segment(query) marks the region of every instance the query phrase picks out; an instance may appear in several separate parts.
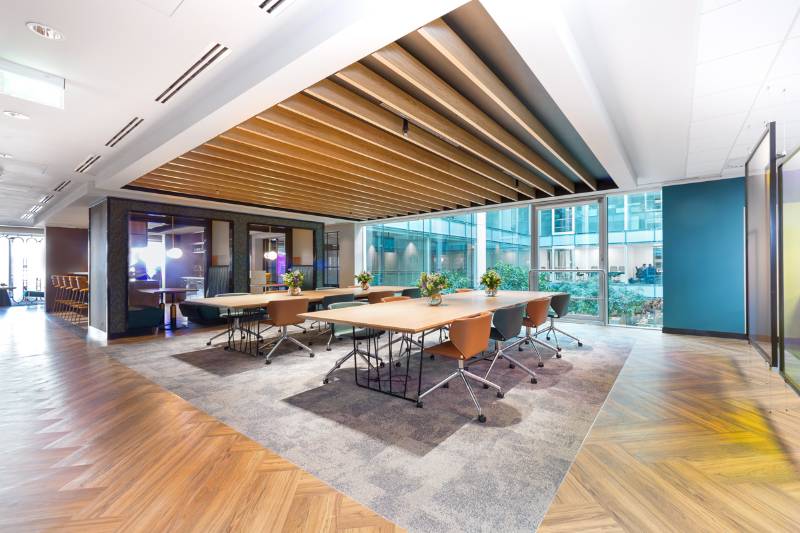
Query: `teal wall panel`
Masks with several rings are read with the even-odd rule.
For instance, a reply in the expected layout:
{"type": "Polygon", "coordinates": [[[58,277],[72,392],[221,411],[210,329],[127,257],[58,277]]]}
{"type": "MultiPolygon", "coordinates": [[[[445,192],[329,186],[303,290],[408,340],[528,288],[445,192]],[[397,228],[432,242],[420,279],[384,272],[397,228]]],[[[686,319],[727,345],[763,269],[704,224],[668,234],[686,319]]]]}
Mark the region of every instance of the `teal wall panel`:
{"type": "Polygon", "coordinates": [[[664,309],[663,328],[668,329],[735,334],[745,334],[744,214],[745,198],[745,178],[735,178],[663,187],[664,309]]]}

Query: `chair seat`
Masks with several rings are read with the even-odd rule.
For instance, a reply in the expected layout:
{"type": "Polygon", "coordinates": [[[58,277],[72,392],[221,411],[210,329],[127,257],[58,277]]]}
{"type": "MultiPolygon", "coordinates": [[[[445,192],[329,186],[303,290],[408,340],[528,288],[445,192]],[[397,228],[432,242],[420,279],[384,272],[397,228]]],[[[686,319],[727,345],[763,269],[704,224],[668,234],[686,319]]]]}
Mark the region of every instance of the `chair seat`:
{"type": "Polygon", "coordinates": [[[498,330],[498,329],[493,326],[492,326],[490,330],[490,339],[500,341],[505,341],[510,339],[506,337],[498,330]]]}
{"type": "Polygon", "coordinates": [[[429,354],[438,355],[453,359],[460,359],[465,360],[471,357],[465,357],[455,346],[450,340],[430,347],[426,350],[429,354]]]}
{"type": "Polygon", "coordinates": [[[526,316],[523,320],[523,325],[526,327],[536,328],[544,323],[540,324],[535,324],[533,320],[532,320],[527,317],[526,316]]]}
{"type": "Polygon", "coordinates": [[[263,318],[263,323],[268,324],[266,325],[279,326],[277,327],[292,325],[299,325],[304,323],[306,321],[303,319],[299,319],[296,321],[291,322],[287,323],[279,323],[281,324],[276,323],[270,318],[265,318],[264,320],[263,318]]]}

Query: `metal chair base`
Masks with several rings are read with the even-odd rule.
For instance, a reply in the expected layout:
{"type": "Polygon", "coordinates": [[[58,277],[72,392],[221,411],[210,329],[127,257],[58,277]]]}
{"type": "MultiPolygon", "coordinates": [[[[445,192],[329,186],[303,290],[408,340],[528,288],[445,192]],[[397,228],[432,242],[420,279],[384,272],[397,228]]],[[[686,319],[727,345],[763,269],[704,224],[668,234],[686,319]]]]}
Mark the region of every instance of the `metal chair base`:
{"type": "Polygon", "coordinates": [[[553,351],[556,355],[557,359],[561,357],[557,348],[535,337],[538,332],[531,335],[531,327],[526,327],[526,335],[522,339],[518,346],[518,351],[523,351],[523,344],[527,344],[532,345],[537,355],[538,361],[538,367],[543,367],[544,365],[538,345],[553,351]]]}
{"type": "MultiPolygon", "coordinates": [[[[554,323],[554,318],[550,316],[550,325],[546,328],[535,333],[534,336],[538,336],[542,334],[546,334],[546,340],[550,340],[551,332],[555,340],[555,344],[557,351],[561,352],[561,347],[559,344],[558,339],[557,332],[577,342],[578,347],[583,346],[583,343],[576,337],[556,327],[554,323]]],[[[560,353],[556,356],[560,358],[560,353]]]]}
{"type": "Polygon", "coordinates": [[[500,386],[486,379],[471,373],[468,369],[464,367],[464,360],[458,360],[458,369],[443,380],[438,383],[419,395],[417,406],[421,407],[423,398],[435,390],[441,388],[448,388],[449,382],[459,376],[464,383],[478,413],[478,421],[482,423],[486,421],[486,417],[483,415],[481,406],[476,397],[467,379],[473,380],[483,384],[485,388],[494,388],[497,392],[497,397],[503,399],[504,395],[500,386]]]}
{"type": "MultiPolygon", "coordinates": [[[[288,326],[280,326],[281,335],[276,339],[265,345],[273,348],[266,354],[265,364],[271,364],[271,358],[277,349],[285,340],[295,344],[299,348],[308,352],[310,357],[316,356],[312,349],[294,338],[289,336],[288,331],[288,326]]],[[[263,355],[263,351],[259,350],[259,355],[263,355]]]]}

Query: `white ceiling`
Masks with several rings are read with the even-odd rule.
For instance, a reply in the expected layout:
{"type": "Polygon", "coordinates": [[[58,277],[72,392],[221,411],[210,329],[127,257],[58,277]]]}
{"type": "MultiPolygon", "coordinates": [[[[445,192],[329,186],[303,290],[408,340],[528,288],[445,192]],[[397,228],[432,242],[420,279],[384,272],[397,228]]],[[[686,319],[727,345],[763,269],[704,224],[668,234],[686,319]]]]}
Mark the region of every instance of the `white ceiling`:
{"type": "MultiPolygon", "coordinates": [[[[0,5],[0,56],[67,79],[65,110],[57,110],[0,95],[0,110],[10,109],[31,115],[31,121],[19,121],[0,115],[0,152],[13,154],[14,160],[0,160],[0,224],[20,224],[20,215],[65,178],[72,184],[36,221],[59,220],[57,211],[64,209],[64,219],[77,220],[86,209],[70,191],[114,192],[135,178],[456,7],[466,0],[287,0],[286,8],[275,17],[258,10],[256,0],[75,0],[66,3],[43,0],[1,0],[0,5]],[[153,100],[214,41],[231,48],[226,60],[200,75],[166,105],[153,100]],[[47,41],[25,29],[31,19],[62,30],[66,38],[59,42],[47,41]],[[113,149],[103,144],[136,115],[145,121],[113,149]],[[91,153],[103,156],[85,175],[73,171],[91,153]]],[[[778,151],[800,145],[800,0],[601,0],[533,0],[522,2],[479,0],[613,178],[625,189],[688,178],[742,174],[741,162],[769,119],[779,122],[778,151]]]]}
{"type": "Polygon", "coordinates": [[[688,178],[741,175],[743,162],[768,121],[778,122],[778,151],[800,145],[800,5],[800,0],[669,0],[608,0],[601,2],[563,0],[562,10],[630,161],[639,186],[688,178]]]}
{"type": "Polygon", "coordinates": [[[277,12],[270,14],[258,9],[259,0],[73,0],[63,3],[44,0],[1,0],[0,5],[0,57],[66,78],[65,107],[60,110],[1,95],[0,110],[14,110],[31,116],[26,122],[0,115],[0,153],[12,154],[14,159],[0,159],[0,224],[21,224],[20,215],[65,179],[72,179],[72,186],[48,204],[68,207],[58,200],[83,183],[114,191],[144,173],[268,107],[295,92],[462,4],[466,0],[388,0],[378,3],[367,0],[286,0],[277,12]],[[218,42],[230,48],[230,54],[212,68],[201,73],[165,105],[153,100],[201,56],[210,44],[218,42]],[[38,21],[60,30],[66,38],[49,42],[26,29],[26,21],[38,21]],[[145,121],[114,148],[103,145],[135,116],[145,121]],[[281,69],[294,64],[305,67],[279,86],[264,83],[281,75],[281,69]],[[101,159],[84,175],[73,170],[91,154],[101,154],[101,159]],[[318,56],[312,69],[304,59],[322,51],[339,53],[338,60],[319,61],[318,56]],[[375,25],[382,13],[389,19],[383,26],[375,25]]]}

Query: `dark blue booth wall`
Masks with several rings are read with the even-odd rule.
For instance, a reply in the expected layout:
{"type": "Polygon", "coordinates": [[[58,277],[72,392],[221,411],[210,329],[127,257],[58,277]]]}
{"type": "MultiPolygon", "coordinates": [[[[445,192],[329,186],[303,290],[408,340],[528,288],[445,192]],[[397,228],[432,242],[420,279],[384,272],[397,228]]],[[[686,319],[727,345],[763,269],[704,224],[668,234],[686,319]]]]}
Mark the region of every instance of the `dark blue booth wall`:
{"type": "Polygon", "coordinates": [[[663,187],[664,310],[663,331],[728,334],[734,336],[745,335],[745,290],[744,234],[745,178],[728,179],[663,187]]]}

